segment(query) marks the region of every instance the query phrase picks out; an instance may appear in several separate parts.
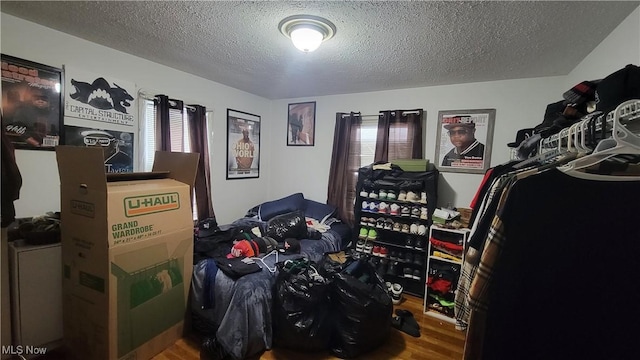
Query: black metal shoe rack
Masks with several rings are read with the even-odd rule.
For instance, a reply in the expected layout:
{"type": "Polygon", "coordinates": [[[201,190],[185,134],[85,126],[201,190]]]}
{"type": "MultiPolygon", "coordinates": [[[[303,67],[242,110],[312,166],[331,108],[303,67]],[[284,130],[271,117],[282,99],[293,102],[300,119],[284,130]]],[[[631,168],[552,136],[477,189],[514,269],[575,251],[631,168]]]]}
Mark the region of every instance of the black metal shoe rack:
{"type": "Polygon", "coordinates": [[[429,229],[432,223],[432,215],[437,203],[437,188],[439,173],[437,169],[421,172],[404,172],[396,170],[373,170],[371,165],[359,169],[354,210],[355,220],[354,239],[355,249],[369,256],[380,274],[389,282],[402,284],[405,293],[424,298],[426,281],[425,275],[426,269],[429,229]],[[400,212],[403,206],[410,209],[427,207],[427,219],[414,216],[400,212]],[[399,199],[403,190],[407,192],[412,191],[418,196],[411,201],[399,199]],[[397,199],[379,198],[380,190],[393,191],[397,199]],[[362,227],[368,230],[374,227],[376,237],[360,237],[362,227]],[[387,248],[386,257],[374,253],[370,245],[387,248]],[[423,225],[426,230],[423,234],[412,233],[412,224],[423,225]],[[363,202],[369,203],[373,202],[378,203],[373,213],[370,206],[363,210],[363,202]],[[392,204],[398,204],[398,215],[392,215],[390,209],[392,204]],[[386,211],[381,211],[379,205],[382,201],[387,204],[386,211]],[[394,223],[391,229],[379,224],[394,223]],[[409,225],[408,232],[403,231],[403,224],[409,225]],[[373,191],[377,195],[373,197],[369,196],[373,191]],[[394,225],[400,223],[400,230],[394,225]]]}

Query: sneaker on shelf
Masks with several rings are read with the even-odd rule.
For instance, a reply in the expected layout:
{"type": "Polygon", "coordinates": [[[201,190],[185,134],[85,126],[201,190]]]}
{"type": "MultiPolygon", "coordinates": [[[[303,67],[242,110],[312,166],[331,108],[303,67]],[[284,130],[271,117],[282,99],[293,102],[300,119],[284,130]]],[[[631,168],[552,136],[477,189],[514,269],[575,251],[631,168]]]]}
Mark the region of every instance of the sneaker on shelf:
{"type": "Polygon", "coordinates": [[[370,228],[368,232],[367,239],[368,240],[376,240],[378,236],[377,237],[377,232],[374,228],[370,228]]]}
{"type": "Polygon", "coordinates": [[[363,201],[362,204],[361,210],[364,212],[369,212],[370,206],[368,201],[363,201]]]}
{"type": "Polygon", "coordinates": [[[395,283],[393,283],[391,289],[392,303],[398,305],[396,304],[400,304],[402,297],[403,288],[401,284],[395,283]]]}
{"type": "Polygon", "coordinates": [[[375,244],[372,250],[372,255],[376,256],[380,256],[380,246],[376,245],[375,244]]]}
{"type": "Polygon", "coordinates": [[[424,220],[428,220],[428,208],[426,207],[420,207],[420,219],[424,220]]]}
{"type": "Polygon", "coordinates": [[[380,202],[378,206],[379,206],[378,213],[383,214],[388,214],[389,212],[389,205],[385,202],[380,202]]]}
{"type": "Polygon", "coordinates": [[[405,190],[401,190],[398,196],[398,200],[401,201],[406,201],[407,196],[407,192],[405,190]]]}
{"type": "Polygon", "coordinates": [[[425,265],[424,264],[425,258],[424,260],[425,255],[422,253],[416,253],[415,255],[414,253],[413,264],[421,266],[425,265]]]}
{"type": "Polygon", "coordinates": [[[394,203],[389,206],[390,211],[390,215],[399,215],[400,207],[398,204],[394,203]]]}
{"type": "Polygon", "coordinates": [[[414,243],[414,248],[418,250],[424,250],[425,248],[425,240],[421,238],[417,238],[414,243]]]}
{"type": "Polygon", "coordinates": [[[411,268],[405,267],[403,270],[403,277],[411,279],[413,279],[413,272],[411,268]]]}
{"type": "Polygon", "coordinates": [[[370,202],[369,205],[369,212],[373,213],[377,213],[378,211],[378,203],[376,202],[370,202]]]}
{"type": "Polygon", "coordinates": [[[411,212],[410,214],[411,218],[415,218],[416,219],[420,218],[421,211],[419,206],[414,206],[411,208],[411,212]]]}
{"type": "Polygon", "coordinates": [[[376,219],[372,217],[368,218],[368,226],[371,227],[375,227],[376,223],[376,219]]]}
{"type": "Polygon", "coordinates": [[[381,247],[380,248],[380,252],[379,256],[384,257],[382,258],[387,258],[389,255],[389,249],[383,246],[381,247]]]}
{"type": "Polygon", "coordinates": [[[385,220],[384,229],[387,230],[391,230],[393,229],[393,225],[394,223],[392,219],[388,218],[385,220]]]}
{"type": "Polygon", "coordinates": [[[420,198],[416,192],[412,190],[410,190],[409,192],[408,190],[406,197],[406,201],[411,202],[418,202],[420,198]]]}
{"type": "Polygon", "coordinates": [[[389,260],[385,259],[380,259],[380,263],[376,267],[376,271],[380,277],[384,279],[384,274],[388,273],[387,272],[387,268],[389,265],[389,260]]]}
{"type": "Polygon", "coordinates": [[[425,192],[421,192],[421,198],[419,202],[423,204],[427,204],[427,193],[425,192]]]}
{"type": "Polygon", "coordinates": [[[409,217],[411,212],[410,207],[406,206],[402,206],[400,212],[402,217],[409,217]]]}
{"type": "Polygon", "coordinates": [[[393,227],[393,231],[395,231],[400,232],[401,230],[402,224],[398,222],[394,222],[393,227]]]}
{"type": "Polygon", "coordinates": [[[399,263],[396,261],[391,261],[389,265],[387,271],[387,275],[394,276],[400,276],[398,272],[399,270],[399,263]]]}
{"type": "Polygon", "coordinates": [[[425,225],[421,224],[420,226],[419,224],[418,231],[418,235],[426,235],[427,229],[425,225]]]}
{"type": "Polygon", "coordinates": [[[363,240],[367,238],[368,234],[368,229],[365,227],[361,227],[359,233],[359,239],[363,239],[363,240]]]}
{"type": "Polygon", "coordinates": [[[415,269],[412,274],[412,278],[416,280],[420,280],[421,278],[421,271],[417,269],[415,269]]]}
{"type": "Polygon", "coordinates": [[[366,243],[364,247],[364,253],[368,254],[372,254],[373,246],[373,244],[371,243],[366,243]]]}
{"type": "Polygon", "coordinates": [[[409,248],[413,248],[414,244],[414,239],[410,236],[406,238],[405,243],[405,247],[409,248]]]}
{"type": "Polygon", "coordinates": [[[376,221],[375,227],[379,229],[383,229],[385,224],[385,219],[383,218],[378,218],[376,221]]]}
{"type": "Polygon", "coordinates": [[[405,263],[412,264],[414,260],[414,254],[411,252],[406,252],[403,259],[405,263]]]}
{"type": "Polygon", "coordinates": [[[362,197],[368,197],[368,191],[363,187],[359,194],[362,197]]]}
{"type": "Polygon", "coordinates": [[[358,240],[356,244],[356,251],[363,252],[364,250],[365,241],[363,240],[358,240]]]}
{"type": "Polygon", "coordinates": [[[389,294],[391,295],[392,287],[392,283],[388,281],[386,283],[385,281],[386,288],[389,294]]]}
{"type": "Polygon", "coordinates": [[[389,258],[392,260],[397,261],[398,259],[398,252],[396,251],[391,251],[389,254],[389,258]]]}
{"type": "Polygon", "coordinates": [[[416,223],[414,223],[410,225],[410,233],[413,234],[418,234],[418,229],[419,225],[416,223]]]}
{"type": "Polygon", "coordinates": [[[369,194],[368,198],[369,197],[371,199],[378,199],[378,192],[377,194],[376,190],[372,190],[369,194]]]}
{"type": "Polygon", "coordinates": [[[386,190],[382,189],[379,192],[378,198],[381,200],[386,200],[387,198],[387,194],[386,190]]]}
{"type": "Polygon", "coordinates": [[[401,232],[405,233],[409,233],[410,231],[410,225],[405,223],[406,224],[402,224],[401,232]]]}
{"type": "Polygon", "coordinates": [[[390,200],[395,200],[397,199],[396,194],[394,190],[388,190],[387,193],[387,199],[390,200]]]}
{"type": "Polygon", "coordinates": [[[369,225],[368,224],[368,218],[366,217],[361,217],[360,220],[360,225],[365,226],[369,225]]]}

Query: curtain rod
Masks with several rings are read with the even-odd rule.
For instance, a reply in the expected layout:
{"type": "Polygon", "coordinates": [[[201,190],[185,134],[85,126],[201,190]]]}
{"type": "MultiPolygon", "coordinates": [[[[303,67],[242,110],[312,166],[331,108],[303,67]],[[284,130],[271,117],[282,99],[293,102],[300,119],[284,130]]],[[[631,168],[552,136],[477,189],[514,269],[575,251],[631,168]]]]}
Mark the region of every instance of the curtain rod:
{"type": "MultiPolygon", "coordinates": [[[[139,97],[140,97],[146,100],[152,101],[157,100],[157,96],[151,95],[143,90],[139,90],[138,93],[139,97]]],[[[192,111],[195,111],[195,107],[187,105],[182,105],[186,108],[192,111]]],[[[209,106],[207,109],[206,113],[212,113],[215,111],[213,110],[209,110],[209,106]]],[[[190,101],[184,101],[183,99],[183,102],[192,102],[190,101]]]]}
{"type": "MultiPolygon", "coordinates": [[[[380,114],[376,114],[358,115],[361,117],[379,117],[382,112],[378,113],[380,114]]],[[[404,111],[403,110],[402,115],[414,114],[418,114],[421,112],[417,111],[404,111]]],[[[342,117],[343,118],[350,116],[349,114],[343,114],[342,117]]],[[[395,114],[394,110],[390,113],[395,114]]]]}

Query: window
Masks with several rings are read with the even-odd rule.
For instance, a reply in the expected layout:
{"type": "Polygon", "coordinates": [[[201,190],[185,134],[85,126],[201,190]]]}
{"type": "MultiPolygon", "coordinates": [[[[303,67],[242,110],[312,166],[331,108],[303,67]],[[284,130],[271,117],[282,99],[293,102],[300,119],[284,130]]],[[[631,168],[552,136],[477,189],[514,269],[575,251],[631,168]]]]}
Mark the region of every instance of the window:
{"type": "MultiPolygon", "coordinates": [[[[142,127],[141,142],[140,146],[142,154],[141,163],[141,169],[146,172],[151,171],[153,164],[156,148],[156,141],[158,134],[158,122],[156,119],[156,105],[152,100],[143,99],[144,115],[142,122],[142,127]]],[[[182,111],[175,109],[169,109],[171,141],[171,151],[176,152],[191,152],[191,145],[189,127],[186,114],[187,109],[183,107],[182,111]]],[[[192,197],[193,201],[192,207],[193,211],[193,219],[197,221],[197,208],[195,200],[195,192],[192,197]]]]}
{"type": "MultiPolygon", "coordinates": [[[[142,152],[141,167],[142,171],[151,171],[153,163],[156,147],[157,131],[158,127],[156,117],[156,106],[152,100],[143,100],[144,111],[143,128],[141,137],[142,141],[141,146],[142,152]]],[[[175,109],[170,109],[171,151],[178,152],[191,152],[189,132],[189,126],[186,114],[187,109],[183,107],[182,111],[175,109]]]]}
{"type": "MultiPolygon", "coordinates": [[[[374,162],[377,135],[378,121],[377,119],[363,120],[360,129],[360,162],[361,166],[365,166],[374,162]]],[[[357,175],[357,169],[356,172],[357,175]]]]}

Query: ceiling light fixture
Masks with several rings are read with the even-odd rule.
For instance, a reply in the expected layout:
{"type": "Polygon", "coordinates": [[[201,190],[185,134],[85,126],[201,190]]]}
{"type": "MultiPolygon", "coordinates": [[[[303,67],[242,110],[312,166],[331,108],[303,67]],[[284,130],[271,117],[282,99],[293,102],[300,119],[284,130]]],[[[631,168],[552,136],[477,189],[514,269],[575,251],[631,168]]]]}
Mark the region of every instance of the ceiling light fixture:
{"type": "Polygon", "coordinates": [[[335,35],[336,31],[335,25],[326,19],[317,16],[307,15],[294,15],[284,19],[279,23],[278,27],[282,34],[283,34],[291,39],[295,47],[304,52],[311,52],[317,49],[323,41],[330,39],[335,35]]]}

